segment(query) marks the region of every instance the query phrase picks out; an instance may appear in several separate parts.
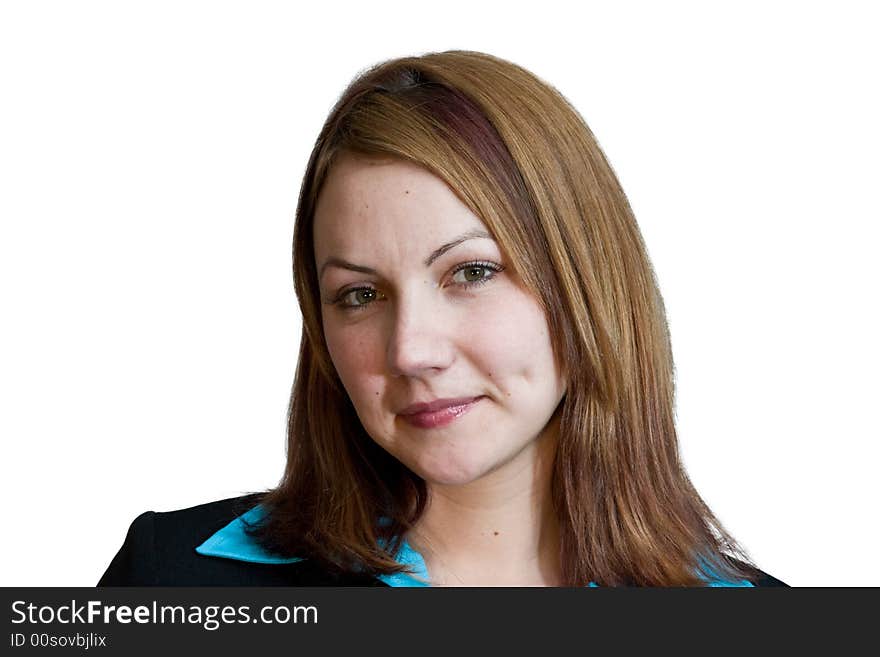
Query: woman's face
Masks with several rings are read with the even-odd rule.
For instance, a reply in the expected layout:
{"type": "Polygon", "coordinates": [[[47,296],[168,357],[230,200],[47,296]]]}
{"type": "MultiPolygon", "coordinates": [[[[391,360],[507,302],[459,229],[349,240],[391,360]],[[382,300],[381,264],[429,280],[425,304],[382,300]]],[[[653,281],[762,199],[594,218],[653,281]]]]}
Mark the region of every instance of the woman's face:
{"type": "Polygon", "coordinates": [[[345,153],[332,167],[319,198],[314,219],[314,251],[320,286],[323,330],[333,364],[367,433],[382,447],[429,483],[448,485],[468,484],[495,472],[520,471],[535,459],[539,446],[556,439],[549,422],[565,392],[565,384],[555,364],[546,320],[537,301],[516,283],[486,227],[437,176],[404,160],[373,160],[345,153]],[[438,413],[407,416],[402,413],[414,403],[477,397],[472,404],[438,413]]]}

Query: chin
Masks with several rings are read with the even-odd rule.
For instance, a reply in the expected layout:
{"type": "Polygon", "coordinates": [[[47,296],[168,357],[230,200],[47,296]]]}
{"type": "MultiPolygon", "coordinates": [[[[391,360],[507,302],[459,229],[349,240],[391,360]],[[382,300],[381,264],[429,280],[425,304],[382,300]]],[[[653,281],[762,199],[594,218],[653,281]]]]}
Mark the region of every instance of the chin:
{"type": "Polygon", "coordinates": [[[448,487],[463,486],[478,480],[483,475],[451,475],[446,473],[436,474],[429,472],[421,476],[426,483],[431,485],[448,487]]]}
{"type": "Polygon", "coordinates": [[[477,459],[455,458],[448,456],[428,460],[422,459],[417,461],[411,469],[429,484],[448,486],[460,486],[469,484],[483,477],[494,469],[491,465],[477,459]]]}

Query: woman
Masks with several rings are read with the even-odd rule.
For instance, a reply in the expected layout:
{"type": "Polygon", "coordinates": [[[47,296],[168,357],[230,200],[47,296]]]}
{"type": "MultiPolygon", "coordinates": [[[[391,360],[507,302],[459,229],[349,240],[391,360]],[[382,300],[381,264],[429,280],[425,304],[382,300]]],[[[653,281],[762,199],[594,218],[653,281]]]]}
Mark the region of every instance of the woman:
{"type": "Polygon", "coordinates": [[[294,233],[294,279],[303,319],[300,357],[290,404],[287,468],[275,490],[175,512],[139,516],[100,585],[280,585],[739,586],[783,584],[757,569],[700,498],[681,466],[673,417],[673,365],[663,304],[635,219],[616,178],[585,122],[557,91],[515,64],[476,52],[452,51],[387,61],[357,76],[333,108],[313,149],[302,185],[294,233]]]}

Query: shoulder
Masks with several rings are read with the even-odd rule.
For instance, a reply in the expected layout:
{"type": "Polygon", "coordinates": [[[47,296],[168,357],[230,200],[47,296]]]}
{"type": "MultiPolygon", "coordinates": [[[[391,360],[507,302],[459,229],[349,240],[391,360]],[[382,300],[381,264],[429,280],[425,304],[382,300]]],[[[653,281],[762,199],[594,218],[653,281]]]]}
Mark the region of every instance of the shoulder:
{"type": "Polygon", "coordinates": [[[130,525],[123,544],[98,582],[98,586],[273,586],[350,585],[324,572],[313,563],[302,560],[261,563],[246,559],[200,553],[195,549],[228,527],[237,527],[237,521],[259,504],[262,494],[251,494],[211,502],[183,509],[166,512],[147,511],[137,516],[130,525]]]}
{"type": "Polygon", "coordinates": [[[198,544],[226,525],[244,514],[258,504],[262,496],[260,493],[214,501],[187,508],[165,512],[146,511],[134,520],[129,531],[140,537],[152,536],[153,540],[161,539],[156,547],[169,554],[173,554],[176,548],[198,544]]]}
{"type": "Polygon", "coordinates": [[[754,586],[761,587],[790,587],[789,585],[782,581],[765,572],[758,570],[758,577],[754,582],[754,586]]]}
{"type": "Polygon", "coordinates": [[[749,580],[752,586],[757,587],[790,587],[786,583],[748,563],[733,558],[733,563],[744,572],[749,574],[749,580]]]}

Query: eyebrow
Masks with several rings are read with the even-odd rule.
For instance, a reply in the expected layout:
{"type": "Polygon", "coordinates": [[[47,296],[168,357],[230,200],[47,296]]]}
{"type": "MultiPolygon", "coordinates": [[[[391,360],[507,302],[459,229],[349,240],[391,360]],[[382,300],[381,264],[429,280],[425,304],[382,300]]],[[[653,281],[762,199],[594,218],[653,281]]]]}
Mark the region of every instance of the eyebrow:
{"type": "MultiPolygon", "coordinates": [[[[424,265],[427,269],[438,258],[453,248],[468,240],[479,238],[494,239],[491,234],[481,229],[473,229],[456,237],[456,238],[434,250],[424,261],[424,265]]],[[[365,266],[357,265],[336,257],[330,257],[322,264],[319,274],[319,281],[327,267],[332,266],[372,275],[379,275],[376,270],[365,266]]]]}

